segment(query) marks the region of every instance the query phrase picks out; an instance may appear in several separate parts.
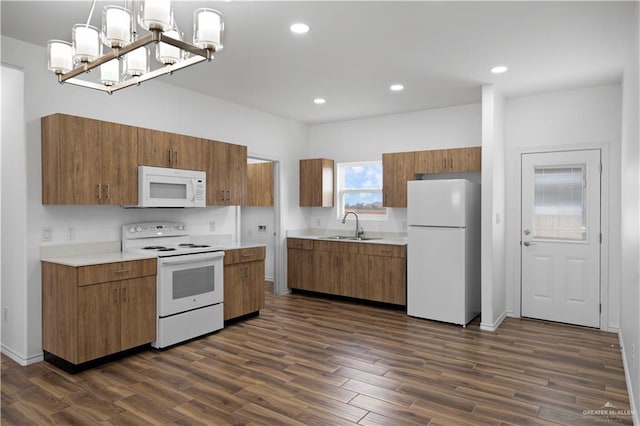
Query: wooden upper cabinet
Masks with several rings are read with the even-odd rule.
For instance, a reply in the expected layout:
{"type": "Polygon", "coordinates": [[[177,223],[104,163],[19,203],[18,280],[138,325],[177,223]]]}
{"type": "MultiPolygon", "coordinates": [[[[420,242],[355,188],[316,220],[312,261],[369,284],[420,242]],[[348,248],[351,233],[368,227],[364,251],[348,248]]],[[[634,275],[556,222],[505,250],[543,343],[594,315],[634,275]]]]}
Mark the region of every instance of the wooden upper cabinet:
{"type": "Polygon", "coordinates": [[[42,204],[137,204],[137,158],[138,154],[137,133],[133,127],[91,119],[61,114],[56,114],[41,118],[42,130],[42,204]]]}
{"type": "Polygon", "coordinates": [[[246,201],[247,185],[247,147],[245,146],[213,141],[205,141],[204,158],[204,162],[206,166],[207,180],[207,205],[244,205],[246,201]]]}
{"type": "Polygon", "coordinates": [[[415,178],[414,166],[415,158],[415,152],[404,152],[400,153],[387,153],[382,155],[383,173],[383,205],[386,207],[406,207],[407,203],[407,181],[411,180],[415,178]]]}
{"type": "Polygon", "coordinates": [[[149,129],[138,128],[139,152],[139,156],[138,160],[139,164],[150,166],[175,168],[191,170],[204,170],[203,153],[204,155],[204,147],[202,139],[194,137],[149,129]]]}
{"type": "Polygon", "coordinates": [[[247,164],[247,206],[262,207],[273,207],[274,175],[274,166],[272,162],[266,162],[264,163],[253,163],[247,164]]]}
{"type": "Polygon", "coordinates": [[[327,159],[306,159],[300,161],[300,171],[299,206],[304,207],[334,207],[334,161],[327,159]]]}
{"type": "Polygon", "coordinates": [[[415,174],[438,173],[481,172],[481,147],[469,147],[463,148],[423,151],[415,152],[415,174]]]}

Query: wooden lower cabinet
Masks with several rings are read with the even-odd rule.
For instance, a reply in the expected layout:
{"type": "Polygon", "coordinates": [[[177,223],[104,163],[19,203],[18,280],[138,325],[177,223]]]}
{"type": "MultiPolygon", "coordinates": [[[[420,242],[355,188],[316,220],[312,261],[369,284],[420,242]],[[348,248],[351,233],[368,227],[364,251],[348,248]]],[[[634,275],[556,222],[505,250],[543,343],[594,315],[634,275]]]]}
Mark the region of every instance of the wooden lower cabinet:
{"type": "Polygon", "coordinates": [[[76,267],[47,262],[42,262],[43,350],[72,364],[79,364],[152,342],[156,336],[156,259],[143,260],[76,267]],[[132,274],[137,276],[131,278],[103,281],[105,277],[132,274]]]}
{"type": "Polygon", "coordinates": [[[289,238],[287,242],[288,266],[288,284],[289,288],[369,300],[406,306],[406,247],[398,245],[372,244],[363,243],[324,241],[289,238]]]}
{"type": "Polygon", "coordinates": [[[228,320],[257,312],[264,306],[265,266],[264,262],[265,256],[265,247],[253,247],[244,249],[225,250],[224,269],[224,321],[228,320]]]}

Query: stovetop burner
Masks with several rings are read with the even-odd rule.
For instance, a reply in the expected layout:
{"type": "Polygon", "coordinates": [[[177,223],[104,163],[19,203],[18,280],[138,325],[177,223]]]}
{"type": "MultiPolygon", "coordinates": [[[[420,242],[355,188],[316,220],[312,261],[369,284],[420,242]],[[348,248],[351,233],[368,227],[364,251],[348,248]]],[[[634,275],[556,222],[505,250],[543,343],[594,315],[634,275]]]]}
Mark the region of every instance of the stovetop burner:
{"type": "Polygon", "coordinates": [[[161,246],[145,246],[147,247],[143,247],[143,249],[148,250],[155,250],[164,249],[167,247],[161,246]]]}
{"type": "Polygon", "coordinates": [[[173,248],[163,247],[156,250],[162,252],[171,251],[175,251],[176,249],[177,248],[173,248]]]}
{"type": "Polygon", "coordinates": [[[182,243],[184,244],[179,244],[178,247],[193,248],[204,248],[211,247],[208,245],[197,244],[191,243],[182,243]]]}

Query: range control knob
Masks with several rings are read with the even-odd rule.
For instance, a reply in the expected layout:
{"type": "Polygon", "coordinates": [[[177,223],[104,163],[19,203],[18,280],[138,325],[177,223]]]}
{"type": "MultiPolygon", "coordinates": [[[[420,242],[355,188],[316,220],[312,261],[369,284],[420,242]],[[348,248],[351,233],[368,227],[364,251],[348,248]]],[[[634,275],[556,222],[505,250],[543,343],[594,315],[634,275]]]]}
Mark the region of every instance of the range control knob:
{"type": "Polygon", "coordinates": [[[136,227],[136,232],[141,232],[142,230],[143,229],[139,226],[136,227]]]}
{"type": "Polygon", "coordinates": [[[181,224],[179,224],[178,226],[177,224],[177,229],[182,231],[183,230],[185,229],[185,226],[181,224]]]}
{"type": "Polygon", "coordinates": [[[130,232],[128,233],[135,233],[136,231],[136,230],[133,226],[131,227],[130,227],[128,231],[130,232]]]}

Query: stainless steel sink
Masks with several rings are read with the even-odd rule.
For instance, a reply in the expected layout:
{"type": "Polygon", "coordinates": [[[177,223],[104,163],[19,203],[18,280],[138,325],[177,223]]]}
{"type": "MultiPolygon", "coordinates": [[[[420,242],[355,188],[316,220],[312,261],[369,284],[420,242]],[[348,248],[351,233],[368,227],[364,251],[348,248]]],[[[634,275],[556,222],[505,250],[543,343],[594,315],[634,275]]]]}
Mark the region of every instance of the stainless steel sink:
{"type": "Polygon", "coordinates": [[[362,241],[379,240],[383,238],[371,237],[359,237],[357,238],[353,236],[352,236],[333,235],[335,236],[329,236],[319,237],[320,239],[337,240],[358,241],[362,241]]]}

